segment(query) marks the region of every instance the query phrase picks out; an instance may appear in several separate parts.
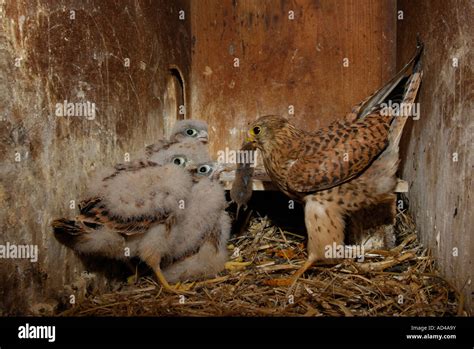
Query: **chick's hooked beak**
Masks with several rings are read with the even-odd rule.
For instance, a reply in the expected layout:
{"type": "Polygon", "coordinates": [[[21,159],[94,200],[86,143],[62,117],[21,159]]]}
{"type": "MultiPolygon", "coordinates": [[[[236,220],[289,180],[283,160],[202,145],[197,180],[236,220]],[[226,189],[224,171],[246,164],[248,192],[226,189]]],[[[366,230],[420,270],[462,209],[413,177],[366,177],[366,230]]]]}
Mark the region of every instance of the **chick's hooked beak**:
{"type": "Polygon", "coordinates": [[[197,172],[197,167],[198,169],[197,165],[194,165],[196,164],[190,162],[186,167],[188,171],[193,172],[197,172]]]}
{"type": "Polygon", "coordinates": [[[208,143],[208,132],[204,130],[200,130],[197,136],[197,138],[198,140],[204,143],[208,143]]]}
{"type": "Polygon", "coordinates": [[[215,166],[214,172],[213,172],[211,176],[211,180],[220,180],[220,175],[224,172],[229,172],[233,170],[235,170],[235,165],[228,164],[224,163],[220,163],[218,162],[215,166]]]}

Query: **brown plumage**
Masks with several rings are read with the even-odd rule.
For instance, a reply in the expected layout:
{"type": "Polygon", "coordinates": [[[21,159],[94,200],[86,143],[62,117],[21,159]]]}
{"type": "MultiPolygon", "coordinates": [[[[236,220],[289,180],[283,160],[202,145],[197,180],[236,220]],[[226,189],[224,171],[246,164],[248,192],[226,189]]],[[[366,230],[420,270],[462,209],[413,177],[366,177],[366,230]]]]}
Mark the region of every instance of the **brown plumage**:
{"type": "Polygon", "coordinates": [[[382,103],[388,100],[399,102],[395,98],[398,87],[404,88],[400,102],[411,107],[414,102],[421,80],[421,61],[419,60],[422,50],[421,44],[413,59],[384,87],[353,109],[353,116],[334,122],[327,127],[311,132],[298,129],[287,120],[278,116],[265,116],[256,120],[250,127],[247,140],[253,142],[261,151],[265,168],[270,177],[280,190],[292,198],[301,201],[305,204],[305,221],[308,233],[308,262],[296,273],[295,281],[315,260],[325,259],[325,248],[333,243],[342,245],[344,240],[344,214],[379,202],[383,202],[395,197],[393,191],[396,184],[396,173],[398,162],[398,146],[402,131],[408,115],[395,116],[393,110],[382,108],[382,103]],[[407,79],[406,75],[413,64],[413,73],[407,79]]]}
{"type": "Polygon", "coordinates": [[[275,182],[279,189],[289,196],[301,200],[309,194],[336,186],[355,177],[371,163],[374,159],[386,146],[391,116],[384,117],[374,114],[350,124],[340,121],[314,132],[299,130],[282,117],[274,116],[263,116],[254,125],[251,132],[256,129],[265,134],[258,135],[256,144],[261,149],[264,165],[269,175],[275,182]]]}

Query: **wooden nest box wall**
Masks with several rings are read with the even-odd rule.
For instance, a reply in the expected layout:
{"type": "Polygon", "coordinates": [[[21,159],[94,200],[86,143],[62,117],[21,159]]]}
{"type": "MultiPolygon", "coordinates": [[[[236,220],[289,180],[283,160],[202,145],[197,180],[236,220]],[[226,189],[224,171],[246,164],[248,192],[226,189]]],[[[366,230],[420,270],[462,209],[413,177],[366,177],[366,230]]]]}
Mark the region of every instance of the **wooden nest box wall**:
{"type": "MultiPolygon", "coordinates": [[[[472,190],[472,93],[473,89],[472,52],[467,48],[473,37],[472,21],[473,11],[468,0],[452,0],[434,3],[404,0],[343,0],[274,0],[270,1],[232,0],[125,1],[119,5],[95,0],[85,4],[64,0],[58,2],[15,0],[0,5],[0,108],[1,164],[0,205],[9,208],[0,213],[2,241],[21,241],[38,245],[41,252],[37,263],[6,261],[0,268],[4,313],[32,313],[31,304],[52,298],[63,285],[75,284],[83,268],[75,255],[54,241],[50,226],[52,217],[67,215],[84,190],[91,171],[98,166],[123,161],[123,157],[166,135],[176,120],[186,118],[204,119],[208,122],[211,154],[240,148],[248,123],[263,115],[276,114],[288,117],[300,128],[315,129],[343,117],[355,105],[388,81],[415,51],[417,33],[426,46],[423,60],[424,78],[419,98],[420,119],[411,121],[405,127],[399,176],[407,182],[406,195],[422,241],[437,256],[442,273],[463,293],[467,309],[471,306],[474,242],[471,237],[474,224],[472,190]],[[96,119],[88,123],[55,116],[56,104],[65,101],[94,101],[97,105],[96,119]]],[[[97,286],[104,288],[105,280],[97,280],[97,286]]]]}
{"type": "Polygon", "coordinates": [[[253,1],[225,1],[218,4],[213,0],[191,2],[192,26],[191,110],[193,117],[204,117],[211,126],[212,150],[239,149],[247,124],[262,115],[275,114],[286,116],[300,128],[313,129],[345,116],[351,107],[372,93],[390,79],[408,60],[415,50],[417,33],[425,44],[424,77],[419,102],[421,119],[409,122],[404,132],[399,177],[407,181],[397,191],[407,193],[411,213],[415,216],[422,242],[438,257],[442,271],[463,293],[468,307],[472,300],[472,288],[474,241],[471,237],[474,217],[470,212],[473,185],[472,170],[473,161],[468,149],[472,144],[473,123],[472,118],[472,54],[467,47],[474,34],[467,17],[474,13],[466,1],[447,1],[442,4],[427,4],[421,1],[314,1],[310,0],[257,2],[253,1]]]}

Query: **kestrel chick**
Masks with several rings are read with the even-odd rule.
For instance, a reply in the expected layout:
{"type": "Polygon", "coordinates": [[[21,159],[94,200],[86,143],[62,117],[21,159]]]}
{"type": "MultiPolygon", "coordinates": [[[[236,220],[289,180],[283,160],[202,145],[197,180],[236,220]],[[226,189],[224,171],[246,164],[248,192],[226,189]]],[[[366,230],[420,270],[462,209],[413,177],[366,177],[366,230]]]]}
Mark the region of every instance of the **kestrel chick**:
{"type": "Polygon", "coordinates": [[[158,279],[166,289],[173,290],[161,273],[160,264],[163,256],[173,255],[174,237],[170,232],[173,226],[184,219],[186,212],[182,208],[188,201],[192,188],[193,182],[188,172],[181,167],[172,163],[162,166],[152,165],[131,171],[123,171],[117,175],[105,179],[91,190],[90,198],[81,202],[79,206],[81,212],[74,220],[60,219],[53,221],[52,225],[57,239],[80,253],[89,254],[95,254],[126,261],[131,257],[139,257],[153,269],[158,279]]]}
{"type": "Polygon", "coordinates": [[[99,183],[102,178],[112,177],[124,171],[134,171],[154,164],[163,165],[171,162],[172,161],[177,165],[182,165],[185,167],[194,166],[211,161],[207,146],[198,141],[189,141],[185,142],[176,142],[163,144],[160,148],[153,151],[148,154],[146,159],[140,159],[133,162],[115,165],[113,169],[107,168],[100,170],[103,172],[95,177],[99,178],[99,183]]]}
{"type": "Polygon", "coordinates": [[[203,178],[208,178],[212,181],[218,181],[220,174],[224,171],[228,171],[230,167],[224,163],[220,163],[211,161],[207,161],[202,163],[195,168],[189,169],[195,181],[199,181],[203,178]]]}
{"type": "Polygon", "coordinates": [[[308,234],[308,261],[296,274],[297,279],[314,261],[325,258],[325,247],[335,243],[342,246],[344,239],[344,213],[385,200],[393,195],[396,182],[395,174],[398,162],[398,146],[402,130],[408,115],[395,116],[392,110],[381,108],[380,103],[386,101],[397,87],[404,87],[402,104],[409,107],[413,105],[421,80],[421,64],[419,60],[422,50],[421,45],[413,58],[397,77],[362,104],[355,111],[356,118],[333,122],[329,126],[313,132],[298,129],[287,120],[278,116],[265,116],[258,119],[251,126],[248,133],[248,139],[261,151],[265,168],[269,176],[279,189],[290,197],[305,203],[305,221],[308,234]],[[413,64],[413,72],[407,79],[403,79],[413,64]]]}
{"type": "Polygon", "coordinates": [[[80,215],[74,220],[59,219],[53,222],[54,231],[58,239],[79,252],[89,254],[98,254],[113,258],[125,260],[135,256],[139,257],[151,267],[165,288],[172,290],[161,271],[160,266],[163,260],[180,261],[194,254],[203,246],[203,257],[194,257],[186,277],[206,275],[219,269],[223,258],[220,238],[228,241],[227,216],[221,207],[226,205],[222,187],[216,183],[203,185],[219,171],[219,167],[211,163],[207,150],[199,146],[200,141],[172,143],[154,154],[154,161],[142,160],[132,167],[106,169],[97,173],[88,188],[88,199],[80,203],[80,215]],[[212,255],[206,252],[209,240],[218,250],[212,255]],[[219,216],[219,223],[213,223],[214,215],[219,216]],[[193,265],[201,260],[203,265],[193,265]]]}
{"type": "MultiPolygon", "coordinates": [[[[178,121],[174,126],[169,140],[162,139],[146,147],[143,154],[138,155],[139,159],[128,163],[120,163],[114,166],[116,170],[120,170],[138,168],[142,167],[143,163],[147,161],[152,161],[157,163],[161,163],[163,158],[174,152],[169,148],[179,143],[193,143],[194,151],[201,154],[208,154],[208,149],[207,145],[208,141],[208,129],[207,125],[204,121],[187,119],[178,121]]],[[[200,162],[208,161],[203,159],[199,160],[195,159],[200,162]]]]}
{"type": "Polygon", "coordinates": [[[171,133],[170,141],[175,142],[180,142],[192,140],[197,140],[203,143],[208,143],[208,127],[206,122],[201,120],[196,120],[188,119],[178,121],[174,126],[171,133]]]}
{"type": "Polygon", "coordinates": [[[183,221],[172,228],[172,235],[179,235],[182,239],[176,239],[173,249],[176,258],[170,258],[165,262],[166,266],[163,267],[163,273],[166,279],[172,282],[191,280],[213,276],[223,270],[228,259],[227,242],[229,238],[231,226],[230,219],[225,209],[227,204],[225,198],[224,188],[218,182],[212,180],[219,170],[219,166],[212,163],[207,163],[197,166],[194,175],[196,182],[193,186],[186,210],[186,216],[183,221]]]}
{"type": "Polygon", "coordinates": [[[169,140],[161,140],[154,144],[147,146],[145,151],[146,153],[146,158],[152,160],[155,154],[175,143],[184,143],[193,142],[202,145],[203,149],[207,149],[206,145],[208,142],[208,126],[204,121],[187,119],[189,120],[179,120],[174,126],[169,140]]]}

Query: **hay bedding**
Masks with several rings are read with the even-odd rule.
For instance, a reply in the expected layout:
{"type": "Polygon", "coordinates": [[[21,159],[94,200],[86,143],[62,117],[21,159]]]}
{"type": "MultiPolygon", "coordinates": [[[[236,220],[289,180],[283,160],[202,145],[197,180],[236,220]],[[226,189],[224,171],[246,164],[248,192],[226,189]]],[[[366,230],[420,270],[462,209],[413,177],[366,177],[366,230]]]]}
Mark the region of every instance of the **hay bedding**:
{"type": "Polygon", "coordinates": [[[396,247],[387,251],[367,251],[363,264],[348,259],[329,265],[315,265],[300,279],[293,289],[286,286],[279,286],[273,279],[288,277],[304,262],[306,255],[304,242],[305,237],[281,230],[264,217],[253,216],[245,233],[232,239],[229,244],[232,260],[244,262],[240,269],[223,271],[217,278],[186,285],[192,293],[183,297],[162,292],[160,285],[149,277],[141,277],[135,285],[124,284],[119,291],[100,295],[90,295],[81,303],[59,314],[63,316],[448,316],[462,313],[462,301],[458,292],[436,272],[434,260],[418,242],[413,221],[406,214],[399,212],[395,226],[398,242],[396,247]]]}

